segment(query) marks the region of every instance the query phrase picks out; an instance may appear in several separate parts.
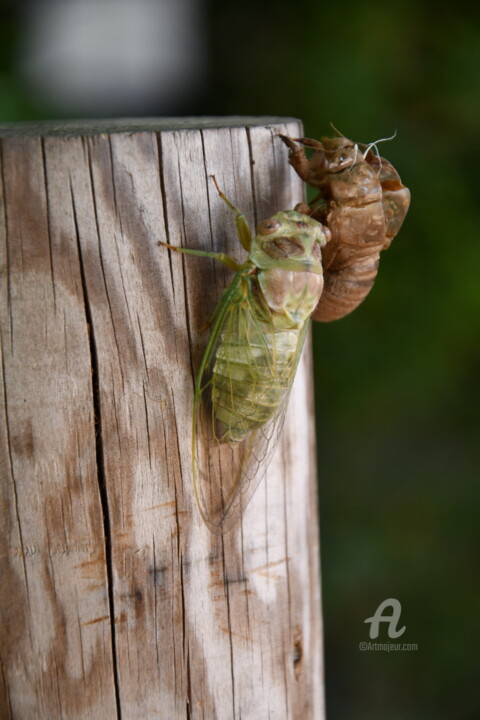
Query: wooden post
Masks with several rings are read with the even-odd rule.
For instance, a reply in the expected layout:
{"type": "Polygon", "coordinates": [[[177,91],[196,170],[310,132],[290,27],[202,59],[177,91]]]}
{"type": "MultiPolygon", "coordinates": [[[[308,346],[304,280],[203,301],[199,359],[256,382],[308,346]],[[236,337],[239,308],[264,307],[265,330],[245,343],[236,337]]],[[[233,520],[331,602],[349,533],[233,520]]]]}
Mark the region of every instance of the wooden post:
{"type": "Polygon", "coordinates": [[[18,720],[130,719],[317,720],[324,718],[315,459],[310,344],[300,364],[281,441],[269,470],[238,527],[222,537],[212,534],[201,520],[192,496],[190,439],[194,374],[209,335],[203,330],[231,273],[210,259],[174,255],[158,245],[159,239],[192,248],[220,249],[240,258],[245,255],[236,237],[232,213],[219,198],[209,178],[213,172],[225,193],[254,222],[302,200],[302,187],[276,134],[302,135],[301,123],[292,119],[259,118],[195,119],[0,126],[1,152],[0,200],[2,397],[1,410],[1,574],[0,717],[18,720]]]}

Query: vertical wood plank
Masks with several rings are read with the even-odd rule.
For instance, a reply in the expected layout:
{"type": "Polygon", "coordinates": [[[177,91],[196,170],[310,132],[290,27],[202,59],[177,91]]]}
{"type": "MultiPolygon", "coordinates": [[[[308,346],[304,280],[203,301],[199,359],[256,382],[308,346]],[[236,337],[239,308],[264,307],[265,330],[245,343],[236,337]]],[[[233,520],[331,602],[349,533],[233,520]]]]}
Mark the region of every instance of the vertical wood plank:
{"type": "Polygon", "coordinates": [[[2,300],[1,304],[2,390],[2,581],[1,585],[2,625],[1,657],[5,690],[2,700],[2,718],[96,717],[116,715],[104,533],[97,475],[90,350],[72,211],[46,158],[41,138],[12,138],[2,143],[2,300]]]}

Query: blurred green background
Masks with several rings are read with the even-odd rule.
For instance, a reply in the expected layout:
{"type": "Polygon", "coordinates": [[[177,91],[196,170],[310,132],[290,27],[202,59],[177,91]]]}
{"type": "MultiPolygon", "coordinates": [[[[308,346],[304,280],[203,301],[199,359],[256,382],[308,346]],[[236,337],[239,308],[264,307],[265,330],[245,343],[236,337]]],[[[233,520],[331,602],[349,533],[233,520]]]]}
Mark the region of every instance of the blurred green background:
{"type": "Polygon", "coordinates": [[[480,30],[478,5],[462,3],[351,1],[332,3],[309,0],[298,1],[193,2],[201,71],[185,91],[164,101],[160,94],[131,99],[128,94],[113,108],[70,104],[48,94],[23,61],[33,43],[29,3],[3,3],[0,30],[0,121],[90,115],[229,114],[298,116],[304,121],[306,135],[317,138],[328,133],[330,120],[349,137],[365,143],[398,130],[396,139],[381,148],[412,192],[412,206],[400,234],[383,258],[376,286],[361,308],[344,320],[314,329],[327,702],[328,720],[473,720],[480,717],[479,668],[480,547],[479,542],[480,258],[478,193],[480,94],[480,30]],[[358,642],[369,639],[365,621],[385,598],[395,597],[402,603],[403,642],[418,643],[417,652],[360,652],[358,642]]]}

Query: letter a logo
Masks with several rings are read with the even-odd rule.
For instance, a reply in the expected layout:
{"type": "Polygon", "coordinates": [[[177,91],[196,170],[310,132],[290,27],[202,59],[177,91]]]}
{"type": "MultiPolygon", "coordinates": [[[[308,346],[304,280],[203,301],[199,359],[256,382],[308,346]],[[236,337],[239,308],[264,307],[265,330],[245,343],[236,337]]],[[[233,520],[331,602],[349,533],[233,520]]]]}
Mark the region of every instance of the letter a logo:
{"type": "Polygon", "coordinates": [[[363,621],[366,623],[371,623],[369,635],[371,639],[376,639],[379,634],[379,623],[384,622],[388,623],[388,634],[389,638],[396,638],[402,635],[405,631],[406,627],[404,626],[399,630],[396,629],[400,618],[401,610],[401,604],[396,598],[390,598],[383,601],[378,607],[373,616],[363,621]],[[387,607],[392,607],[392,615],[383,616],[383,612],[387,607]]]}

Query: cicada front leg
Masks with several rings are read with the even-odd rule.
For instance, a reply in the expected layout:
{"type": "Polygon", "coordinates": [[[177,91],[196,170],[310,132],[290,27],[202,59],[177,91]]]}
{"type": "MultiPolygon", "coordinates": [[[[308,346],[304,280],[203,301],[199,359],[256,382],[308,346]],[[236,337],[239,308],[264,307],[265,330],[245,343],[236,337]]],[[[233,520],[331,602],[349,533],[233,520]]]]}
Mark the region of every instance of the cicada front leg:
{"type": "Polygon", "coordinates": [[[240,265],[235,260],[225,253],[220,253],[183,248],[171,245],[163,241],[159,241],[159,244],[169,249],[184,254],[211,258],[220,262],[234,272],[238,271],[240,265]]]}
{"type": "Polygon", "coordinates": [[[324,180],[327,168],[326,163],[326,159],[323,146],[321,142],[307,138],[292,138],[288,136],[280,134],[279,136],[289,149],[289,155],[288,159],[290,164],[304,182],[314,187],[321,187],[324,180]],[[304,147],[310,147],[313,151],[311,156],[307,158],[304,147]],[[301,145],[296,144],[301,142],[301,145]]]}
{"type": "Polygon", "coordinates": [[[329,195],[328,186],[328,163],[323,143],[309,138],[293,138],[283,135],[278,135],[289,149],[289,162],[302,180],[319,191],[309,204],[303,203],[298,204],[294,209],[301,213],[308,215],[322,224],[326,224],[329,207],[328,202],[329,195]],[[314,151],[308,158],[305,152],[305,146],[314,151]]]}
{"type": "Polygon", "coordinates": [[[237,233],[239,239],[242,245],[247,252],[250,252],[252,236],[248,222],[245,216],[226,196],[221,190],[217,182],[215,175],[210,175],[213,181],[220,197],[235,214],[235,218],[237,233]]]}
{"type": "MultiPolygon", "coordinates": [[[[218,184],[214,175],[211,175],[212,179],[221,198],[235,214],[235,219],[238,237],[245,250],[250,251],[252,237],[250,228],[247,220],[245,216],[226,196],[220,189],[218,184]]],[[[159,244],[172,250],[184,254],[210,258],[218,261],[234,272],[239,271],[240,265],[235,259],[224,253],[220,253],[209,251],[204,251],[177,247],[159,240],[159,244]]]]}

